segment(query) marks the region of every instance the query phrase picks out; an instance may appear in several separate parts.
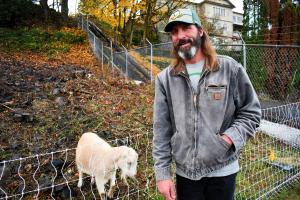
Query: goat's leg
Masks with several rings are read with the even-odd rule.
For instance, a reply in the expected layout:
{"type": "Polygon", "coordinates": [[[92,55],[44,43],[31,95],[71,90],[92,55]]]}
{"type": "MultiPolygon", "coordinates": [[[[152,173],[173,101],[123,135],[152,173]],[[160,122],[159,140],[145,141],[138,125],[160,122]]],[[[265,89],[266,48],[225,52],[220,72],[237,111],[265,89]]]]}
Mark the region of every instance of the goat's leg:
{"type": "Polygon", "coordinates": [[[91,179],[91,184],[94,184],[95,182],[95,178],[92,174],[91,179]]]}
{"type": "Polygon", "coordinates": [[[112,175],[110,179],[110,187],[108,193],[108,197],[111,198],[113,197],[114,188],[116,179],[116,171],[115,169],[112,173],[112,175]]]}
{"type": "Polygon", "coordinates": [[[102,199],[103,194],[105,197],[105,189],[104,187],[106,182],[107,181],[103,180],[103,178],[95,177],[97,189],[99,194],[101,198],[102,200],[103,198],[102,199]]]}
{"type": "Polygon", "coordinates": [[[126,176],[125,174],[121,174],[121,180],[122,178],[124,182],[128,187],[129,185],[127,181],[126,176]]]}
{"type": "Polygon", "coordinates": [[[83,173],[79,167],[76,168],[78,168],[79,176],[78,187],[81,188],[83,183],[82,179],[83,175],[83,173]]]}

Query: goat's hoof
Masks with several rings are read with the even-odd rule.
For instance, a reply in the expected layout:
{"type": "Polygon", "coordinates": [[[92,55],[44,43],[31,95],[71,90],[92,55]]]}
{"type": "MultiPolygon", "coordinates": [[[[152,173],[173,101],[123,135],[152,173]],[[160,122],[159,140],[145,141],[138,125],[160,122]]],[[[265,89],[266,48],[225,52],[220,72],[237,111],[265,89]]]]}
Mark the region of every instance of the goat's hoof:
{"type": "Polygon", "coordinates": [[[95,182],[95,177],[92,177],[91,179],[91,183],[94,184],[95,182]]]}
{"type": "Polygon", "coordinates": [[[79,181],[77,186],[80,188],[82,187],[82,183],[83,182],[79,181]]]}
{"type": "Polygon", "coordinates": [[[108,196],[111,200],[113,197],[113,190],[110,190],[108,193],[108,196]]]}
{"type": "Polygon", "coordinates": [[[103,200],[105,200],[105,194],[101,193],[100,195],[100,199],[103,200]]]}

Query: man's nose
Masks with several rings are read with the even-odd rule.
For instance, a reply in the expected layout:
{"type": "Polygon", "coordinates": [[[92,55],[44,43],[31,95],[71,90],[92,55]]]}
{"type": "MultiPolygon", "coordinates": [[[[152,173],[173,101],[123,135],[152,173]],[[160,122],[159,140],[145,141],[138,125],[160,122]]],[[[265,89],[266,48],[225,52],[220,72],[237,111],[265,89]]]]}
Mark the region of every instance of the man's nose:
{"type": "Polygon", "coordinates": [[[185,39],[186,37],[185,31],[182,29],[178,29],[177,35],[178,39],[185,39]]]}

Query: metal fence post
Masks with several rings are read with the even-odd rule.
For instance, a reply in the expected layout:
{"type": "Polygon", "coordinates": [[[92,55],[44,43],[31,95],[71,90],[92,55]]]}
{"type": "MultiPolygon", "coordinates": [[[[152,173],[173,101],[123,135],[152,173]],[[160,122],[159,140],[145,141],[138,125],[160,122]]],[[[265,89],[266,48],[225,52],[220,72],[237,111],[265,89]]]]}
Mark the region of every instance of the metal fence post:
{"type": "Polygon", "coordinates": [[[152,44],[146,37],[146,41],[150,44],[150,55],[151,53],[150,58],[150,66],[151,70],[150,68],[151,73],[150,71],[151,75],[150,73],[151,84],[153,81],[153,49],[152,44]]]}
{"type": "Polygon", "coordinates": [[[93,45],[94,51],[96,54],[96,37],[94,33],[93,34],[93,45]]]}
{"type": "Polygon", "coordinates": [[[81,29],[84,30],[83,26],[84,22],[83,23],[84,18],[83,20],[83,14],[81,14],[81,29]]]}
{"type": "Polygon", "coordinates": [[[104,60],[103,49],[103,40],[101,43],[101,55],[102,69],[102,74],[103,72],[103,65],[104,61],[103,58],[104,60]]]}
{"type": "Polygon", "coordinates": [[[243,58],[244,63],[244,67],[246,71],[247,70],[246,57],[246,46],[247,45],[243,44],[243,54],[244,60],[243,58]]]}
{"type": "Polygon", "coordinates": [[[125,53],[125,73],[126,77],[125,75],[127,81],[128,77],[128,52],[126,48],[126,46],[125,48],[122,44],[123,49],[124,47],[125,53]]]}
{"type": "Polygon", "coordinates": [[[80,28],[81,27],[80,23],[81,19],[80,21],[81,16],[80,12],[78,16],[78,20],[77,27],[80,28]]]}
{"type": "Polygon", "coordinates": [[[242,35],[238,32],[239,35],[242,41],[243,45],[243,65],[245,69],[246,71],[247,69],[247,65],[246,61],[247,63],[246,58],[246,44],[242,37],[242,35]]]}
{"type": "Polygon", "coordinates": [[[111,55],[111,61],[112,73],[114,77],[114,73],[113,62],[113,47],[111,39],[110,41],[111,55]]]}
{"type": "Polygon", "coordinates": [[[89,19],[88,15],[87,14],[87,20],[86,24],[87,28],[86,27],[88,33],[89,27],[89,21],[88,23],[89,19]]]}

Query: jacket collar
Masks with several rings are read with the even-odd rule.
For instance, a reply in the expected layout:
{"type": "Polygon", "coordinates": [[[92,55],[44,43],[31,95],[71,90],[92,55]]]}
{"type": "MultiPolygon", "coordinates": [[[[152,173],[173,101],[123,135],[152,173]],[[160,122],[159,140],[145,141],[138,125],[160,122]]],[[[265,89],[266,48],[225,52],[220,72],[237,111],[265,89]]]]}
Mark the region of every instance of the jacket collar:
{"type": "MultiPolygon", "coordinates": [[[[171,67],[170,74],[173,76],[181,75],[188,76],[188,74],[185,63],[184,62],[180,62],[180,63],[171,67]]],[[[206,70],[209,69],[206,65],[207,61],[206,63],[206,59],[205,58],[204,67],[204,73],[208,73],[209,71],[210,70],[206,70]]]]}
{"type": "Polygon", "coordinates": [[[176,76],[180,74],[184,74],[186,75],[188,74],[187,71],[185,64],[186,63],[181,62],[176,65],[172,66],[171,70],[170,72],[172,76],[176,76]]]}

